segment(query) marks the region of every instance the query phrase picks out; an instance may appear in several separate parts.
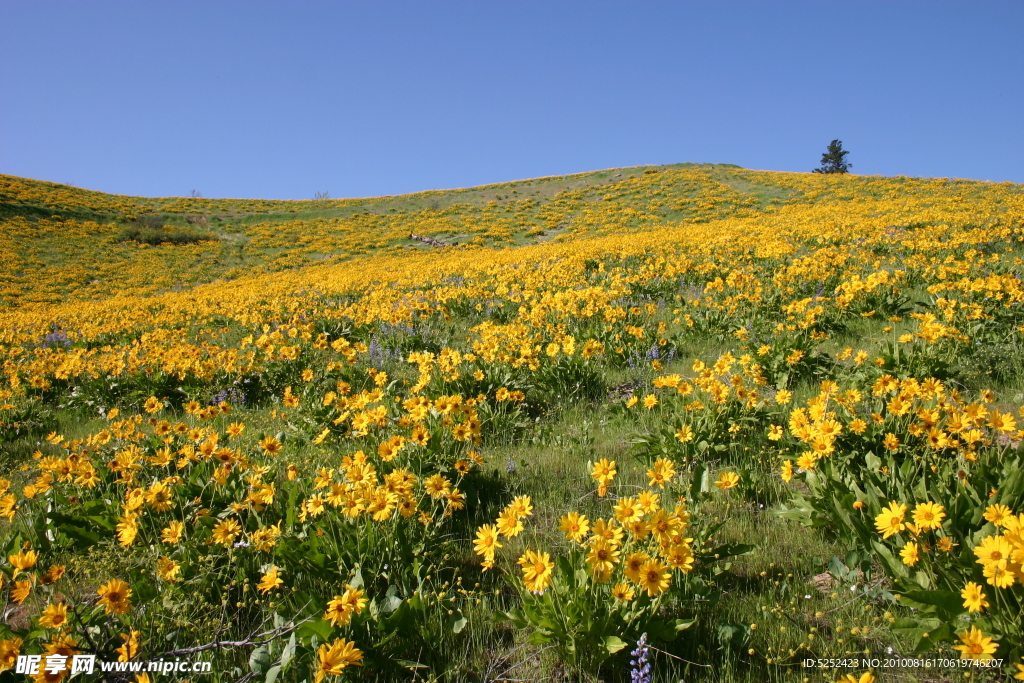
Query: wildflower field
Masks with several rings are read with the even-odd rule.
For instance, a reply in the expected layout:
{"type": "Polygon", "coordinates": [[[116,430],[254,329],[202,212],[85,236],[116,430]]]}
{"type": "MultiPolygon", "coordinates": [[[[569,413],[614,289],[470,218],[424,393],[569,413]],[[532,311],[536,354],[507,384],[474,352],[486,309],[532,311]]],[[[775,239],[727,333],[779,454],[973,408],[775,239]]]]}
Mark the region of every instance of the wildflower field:
{"type": "MultiPolygon", "coordinates": [[[[624,169],[398,197],[297,201],[122,197],[0,175],[0,680],[27,680],[14,670],[19,655],[64,658],[86,653],[110,662],[209,660],[213,670],[191,681],[849,681],[1024,680],[1024,282],[1024,186],[971,181],[760,172],[726,165],[681,165],[624,169]]],[[[77,674],[55,665],[34,680],[158,680],[146,671],[77,674]]]]}

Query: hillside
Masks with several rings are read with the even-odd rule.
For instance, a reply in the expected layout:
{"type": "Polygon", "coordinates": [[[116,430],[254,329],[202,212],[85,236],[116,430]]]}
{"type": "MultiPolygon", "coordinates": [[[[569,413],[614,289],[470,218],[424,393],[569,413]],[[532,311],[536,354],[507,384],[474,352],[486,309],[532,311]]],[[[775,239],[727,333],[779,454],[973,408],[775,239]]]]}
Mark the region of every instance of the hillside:
{"type": "Polygon", "coordinates": [[[646,656],[658,681],[870,680],[892,667],[905,682],[960,679],[1003,680],[1024,670],[1024,281],[1024,186],[960,180],[814,175],[682,164],[622,169],[396,197],[295,202],[121,197],[4,176],[0,182],[0,278],[0,589],[7,605],[0,621],[0,674],[20,654],[87,650],[110,662],[195,656],[214,665],[208,681],[318,681],[626,681],[646,656]]]}
{"type": "Polygon", "coordinates": [[[411,233],[456,245],[502,248],[599,235],[677,228],[719,220],[767,216],[783,207],[858,204],[857,210],[894,192],[921,207],[973,200],[998,201],[997,216],[1019,195],[1020,188],[966,181],[846,177],[840,182],[819,176],[750,171],[727,165],[681,165],[619,169],[453,190],[364,199],[287,201],[125,197],[0,175],[0,257],[6,266],[0,276],[0,306],[101,298],[112,293],[149,294],[248,275],[349,261],[374,254],[400,255],[437,248],[408,237],[411,233]],[[148,244],[124,239],[127,230],[137,225],[167,226],[165,233],[181,229],[208,240],[187,244],[148,244]]]}

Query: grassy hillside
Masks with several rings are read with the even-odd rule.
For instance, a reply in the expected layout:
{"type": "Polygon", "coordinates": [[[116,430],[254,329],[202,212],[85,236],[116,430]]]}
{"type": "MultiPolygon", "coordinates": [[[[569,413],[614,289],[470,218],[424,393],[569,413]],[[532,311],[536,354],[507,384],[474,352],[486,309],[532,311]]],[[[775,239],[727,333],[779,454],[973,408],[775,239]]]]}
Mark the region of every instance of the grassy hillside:
{"type": "Polygon", "coordinates": [[[1021,453],[1024,356],[1024,186],[970,181],[793,174],[684,164],[623,169],[385,198],[295,202],[121,197],[10,177],[0,179],[2,287],[0,317],[0,588],[7,602],[0,624],[0,671],[18,653],[86,651],[112,661],[189,658],[212,662],[214,680],[625,681],[644,648],[656,681],[826,680],[873,671],[882,680],[1000,680],[1024,667],[1024,460],[1021,453]]]}
{"type": "Polygon", "coordinates": [[[1017,194],[1015,189],[968,181],[856,178],[839,185],[819,177],[751,171],[731,166],[681,164],[667,167],[639,167],[384,198],[313,201],[221,200],[194,198],[156,199],[107,195],[54,184],[0,175],[0,232],[5,268],[0,277],[0,305],[11,306],[85,298],[101,298],[113,291],[149,294],[248,275],[347,261],[374,254],[394,255],[437,248],[408,237],[412,233],[455,245],[503,247],[571,240],[579,237],[675,227],[770,214],[782,207],[825,206],[882,199],[892,191],[920,206],[1017,194]],[[140,226],[168,226],[164,232],[185,230],[210,240],[189,244],[148,244],[124,239],[127,231],[140,226]]]}

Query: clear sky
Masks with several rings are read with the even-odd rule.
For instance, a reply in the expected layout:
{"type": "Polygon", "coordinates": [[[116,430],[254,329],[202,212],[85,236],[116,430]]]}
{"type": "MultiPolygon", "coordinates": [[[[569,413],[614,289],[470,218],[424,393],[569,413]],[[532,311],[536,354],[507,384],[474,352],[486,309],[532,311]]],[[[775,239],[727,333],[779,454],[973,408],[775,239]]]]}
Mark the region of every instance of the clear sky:
{"type": "Polygon", "coordinates": [[[308,198],[324,190],[334,197],[369,196],[465,186],[622,166],[692,162],[734,163],[747,168],[806,172],[817,166],[829,140],[840,138],[856,174],[968,178],[1024,183],[1024,2],[867,0],[646,2],[560,1],[385,2],[78,1],[0,0],[0,172],[122,194],[165,196],[197,191],[208,197],[308,198]]]}

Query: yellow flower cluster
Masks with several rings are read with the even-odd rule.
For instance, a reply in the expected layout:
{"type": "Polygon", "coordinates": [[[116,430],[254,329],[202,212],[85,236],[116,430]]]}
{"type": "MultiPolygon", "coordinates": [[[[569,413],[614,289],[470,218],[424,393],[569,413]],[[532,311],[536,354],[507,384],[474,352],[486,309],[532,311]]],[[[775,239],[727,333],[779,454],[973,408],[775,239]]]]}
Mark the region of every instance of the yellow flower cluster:
{"type": "Polygon", "coordinates": [[[992,505],[986,511],[985,518],[1000,529],[1002,533],[985,536],[973,550],[983,568],[984,575],[988,584],[1001,589],[1010,588],[1016,581],[1024,586],[1024,514],[1014,516],[1005,505],[992,505]]]}

